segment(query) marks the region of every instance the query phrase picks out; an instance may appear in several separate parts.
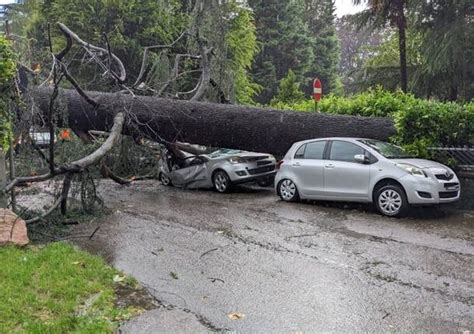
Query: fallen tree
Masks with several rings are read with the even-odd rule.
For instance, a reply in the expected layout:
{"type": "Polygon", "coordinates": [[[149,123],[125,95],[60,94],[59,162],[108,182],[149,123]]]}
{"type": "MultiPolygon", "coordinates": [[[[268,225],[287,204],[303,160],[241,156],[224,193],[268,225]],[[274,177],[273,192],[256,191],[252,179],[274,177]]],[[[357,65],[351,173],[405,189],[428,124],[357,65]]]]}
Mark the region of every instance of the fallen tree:
{"type": "MultiPolygon", "coordinates": [[[[155,141],[164,142],[182,141],[209,146],[241,149],[260,152],[268,152],[280,156],[286,152],[293,142],[310,138],[333,137],[364,137],[385,140],[396,133],[393,122],[390,118],[374,118],[287,111],[223,104],[167,99],[150,96],[139,96],[121,93],[85,92],[96,104],[89,103],[74,90],[61,90],[60,95],[67,109],[65,123],[76,131],[100,130],[104,131],[110,129],[115,113],[127,111],[124,133],[136,136],[142,136],[155,141]]],[[[47,116],[52,89],[42,88],[36,90],[34,94],[35,102],[47,116]]]]}
{"type": "MultiPolygon", "coordinates": [[[[194,37],[200,54],[177,54],[171,78],[158,90],[148,89],[142,79],[147,61],[147,52],[144,52],[141,73],[132,87],[126,85],[126,70],[121,60],[112,52],[105,34],[105,48],[88,43],[63,24],[57,23],[66,40],[64,49],[54,55],[50,38],[50,52],[53,60],[50,74],[42,83],[27,94],[27,84],[19,83],[26,98],[31,98],[32,107],[23,113],[18,107],[17,123],[27,125],[23,127],[26,138],[34,122],[49,129],[49,138],[54,138],[58,126],[72,128],[85,143],[91,140],[91,130],[108,132],[108,137],[94,152],[85,157],[59,164],[55,161],[56,145],[51,139],[47,156],[39,150],[40,155],[49,165],[48,171],[40,175],[14,177],[14,173],[10,173],[10,181],[3,191],[14,190],[14,186],[51,179],[63,175],[63,186],[51,208],[29,222],[39,222],[61,205],[62,214],[66,212],[68,195],[74,175],[83,174],[90,166],[99,165],[101,173],[121,184],[127,184],[131,181],[118,177],[106,164],[106,157],[119,142],[121,133],[131,135],[138,144],[145,138],[164,144],[175,143],[167,147],[178,147],[178,141],[214,147],[224,147],[271,153],[281,157],[292,143],[303,139],[339,136],[344,137],[367,137],[386,140],[395,133],[393,122],[387,118],[370,118],[274,110],[233,105],[202,102],[211,86],[218,92],[220,102],[229,102],[210,75],[210,60],[212,49],[196,30],[194,37]],[[87,62],[93,63],[106,79],[110,80],[119,92],[113,93],[85,91],[70,70],[76,54],[66,57],[74,45],[79,46],[87,62]],[[188,96],[189,101],[159,97],[179,78],[180,61],[182,57],[198,60],[201,68],[187,71],[201,73],[200,77],[192,90],[164,96],[188,96]],[[153,92],[153,96],[137,96],[137,92],[153,92]],[[62,81],[67,81],[70,89],[60,89],[62,81]]],[[[145,51],[152,49],[171,48],[176,42],[166,45],[148,46],[145,51]]],[[[198,146],[186,145],[194,150],[200,150],[198,146]]],[[[92,181],[92,188],[95,193],[95,186],[92,181]]]]}

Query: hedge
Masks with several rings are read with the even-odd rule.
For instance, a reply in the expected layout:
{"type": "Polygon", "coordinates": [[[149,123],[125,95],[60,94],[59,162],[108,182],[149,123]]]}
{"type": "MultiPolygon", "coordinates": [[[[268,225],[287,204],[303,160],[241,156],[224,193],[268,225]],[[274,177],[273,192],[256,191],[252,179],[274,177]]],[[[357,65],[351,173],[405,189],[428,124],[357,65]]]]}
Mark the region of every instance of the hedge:
{"type": "MultiPolygon", "coordinates": [[[[318,104],[318,112],[376,117],[392,117],[398,134],[391,139],[392,142],[403,146],[409,151],[420,156],[429,157],[428,146],[474,146],[474,102],[460,103],[436,101],[416,98],[412,95],[399,92],[394,93],[385,91],[380,88],[375,88],[359,94],[347,97],[342,97],[330,95],[322,99],[318,104]]],[[[272,107],[310,112],[315,112],[314,100],[305,100],[291,105],[279,103],[273,105],[272,107]]]]}
{"type": "Polygon", "coordinates": [[[16,72],[16,65],[14,59],[15,58],[11,44],[8,40],[1,36],[0,37],[0,148],[7,150],[9,145],[11,133],[11,126],[9,112],[9,97],[10,82],[16,72]]]}

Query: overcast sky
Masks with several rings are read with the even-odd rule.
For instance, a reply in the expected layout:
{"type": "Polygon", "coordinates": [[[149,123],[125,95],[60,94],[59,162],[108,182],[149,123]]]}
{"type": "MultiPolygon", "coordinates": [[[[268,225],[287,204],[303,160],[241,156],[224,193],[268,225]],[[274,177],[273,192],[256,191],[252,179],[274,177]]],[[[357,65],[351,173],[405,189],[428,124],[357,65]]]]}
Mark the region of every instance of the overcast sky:
{"type": "Polygon", "coordinates": [[[340,17],[347,14],[353,14],[364,9],[365,5],[364,4],[357,6],[352,5],[352,0],[335,0],[336,12],[336,16],[340,17]]]}
{"type": "MultiPolygon", "coordinates": [[[[336,8],[336,14],[339,18],[340,17],[347,14],[352,14],[357,12],[363,9],[364,6],[355,6],[352,4],[352,0],[335,0],[336,8]]],[[[13,2],[10,0],[0,0],[0,4],[4,4],[11,3],[13,2]]]]}

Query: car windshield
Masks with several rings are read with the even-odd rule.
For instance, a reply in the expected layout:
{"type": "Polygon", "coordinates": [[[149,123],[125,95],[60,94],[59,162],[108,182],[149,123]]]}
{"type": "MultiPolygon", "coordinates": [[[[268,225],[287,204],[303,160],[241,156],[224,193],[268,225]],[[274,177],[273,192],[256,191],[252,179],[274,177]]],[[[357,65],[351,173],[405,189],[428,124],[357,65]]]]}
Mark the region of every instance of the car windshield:
{"type": "Polygon", "coordinates": [[[406,152],[400,147],[386,142],[375,140],[363,139],[358,141],[370,147],[386,158],[391,159],[395,159],[414,158],[406,152]]]}

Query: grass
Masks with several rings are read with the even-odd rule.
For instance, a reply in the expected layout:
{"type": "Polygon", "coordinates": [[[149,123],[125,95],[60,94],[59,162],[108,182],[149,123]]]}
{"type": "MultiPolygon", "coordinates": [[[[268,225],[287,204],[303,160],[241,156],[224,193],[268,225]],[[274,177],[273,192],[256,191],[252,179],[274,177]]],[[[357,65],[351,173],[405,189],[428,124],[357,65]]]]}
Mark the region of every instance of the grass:
{"type": "Polygon", "coordinates": [[[123,274],[105,264],[103,259],[78,250],[70,244],[58,242],[49,244],[45,246],[32,246],[22,249],[8,246],[0,249],[0,333],[110,333],[116,330],[120,322],[140,312],[140,308],[131,305],[120,307],[116,305],[117,296],[116,292],[119,285],[136,285],[135,281],[128,277],[122,280],[123,274]]]}

